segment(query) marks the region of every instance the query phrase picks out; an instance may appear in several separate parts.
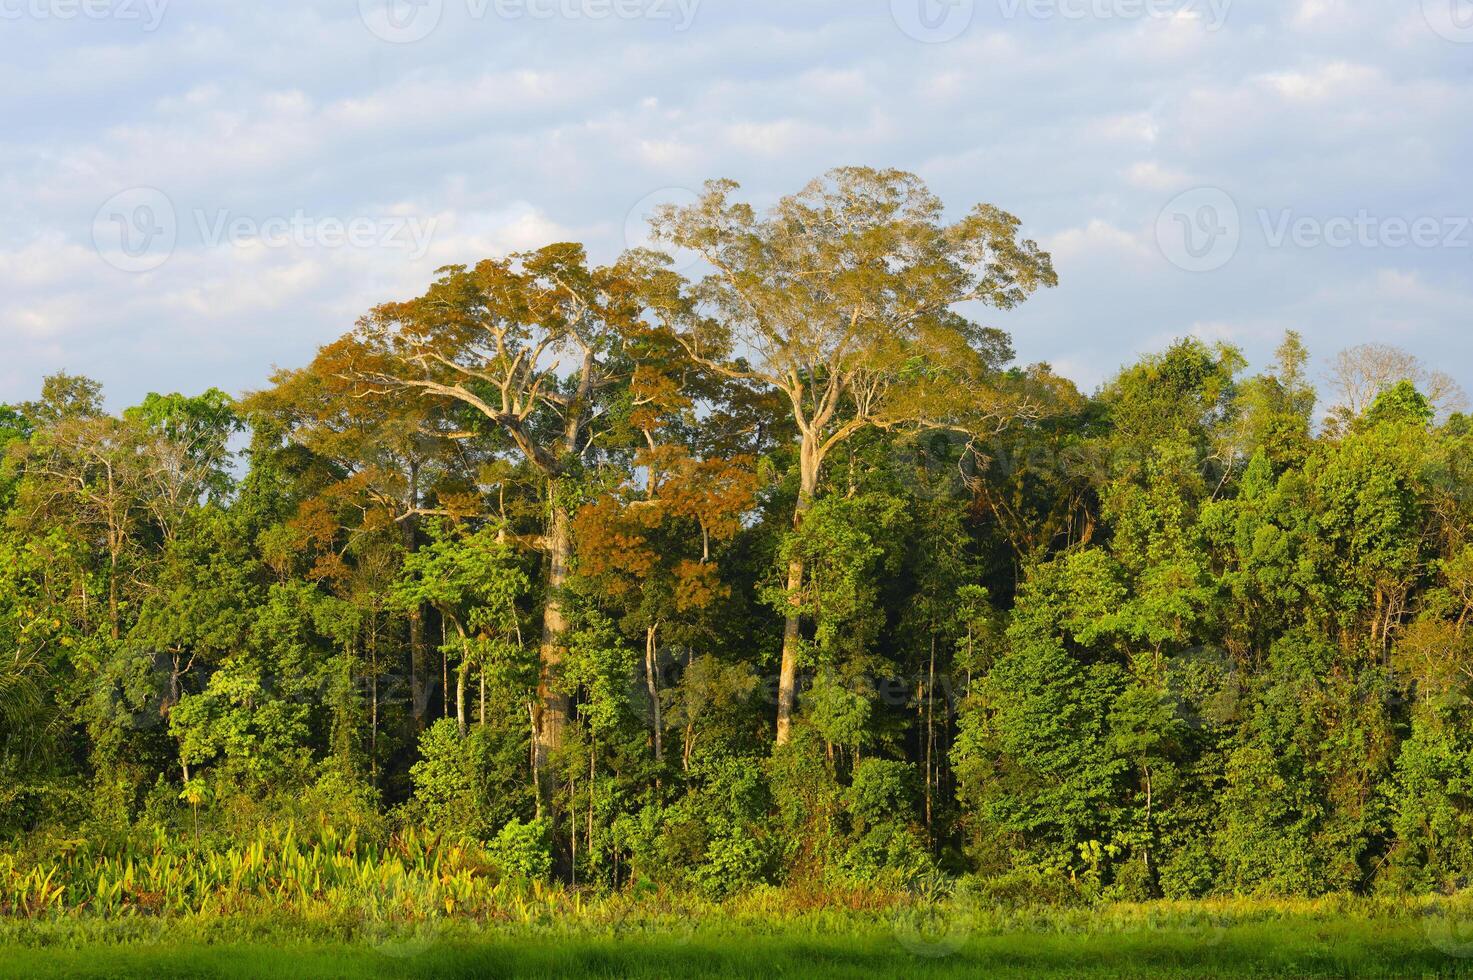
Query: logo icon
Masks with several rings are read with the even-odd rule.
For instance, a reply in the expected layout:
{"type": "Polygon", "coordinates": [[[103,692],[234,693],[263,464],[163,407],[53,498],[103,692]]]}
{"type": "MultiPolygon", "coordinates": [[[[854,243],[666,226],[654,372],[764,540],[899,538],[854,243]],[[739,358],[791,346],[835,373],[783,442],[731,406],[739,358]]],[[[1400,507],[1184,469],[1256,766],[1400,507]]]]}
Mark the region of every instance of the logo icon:
{"type": "Polygon", "coordinates": [[[689,188],[672,186],[657,190],[640,199],[627,213],[624,228],[624,242],[627,249],[642,248],[664,253],[672,258],[671,268],[678,272],[684,272],[694,266],[700,257],[693,251],[675,247],[668,242],[654,241],[649,221],[662,206],[686,207],[697,203],[700,197],[689,188]]]}
{"type": "Polygon", "coordinates": [[[1473,0],[1422,0],[1421,4],[1424,17],[1432,30],[1445,39],[1457,43],[1473,44],[1473,0]]]}
{"type": "Polygon", "coordinates": [[[1242,681],[1235,660],[1227,650],[1209,646],[1198,646],[1169,657],[1166,674],[1167,694],[1175,709],[1176,716],[1193,729],[1216,729],[1229,724],[1239,716],[1244,696],[1242,681]]]}
{"type": "Polygon", "coordinates": [[[92,234],[95,249],[108,264],[124,272],[139,273],[151,271],[160,267],[172,256],[177,240],[177,216],[171,200],[160,190],[150,187],[136,187],[115,194],[98,209],[93,221],[92,234]]]}
{"type": "Polygon", "coordinates": [[[1235,256],[1241,243],[1241,216],[1235,201],[1223,190],[1212,186],[1189,190],[1175,198],[1161,211],[1156,224],[1157,243],[1164,257],[1179,268],[1191,272],[1209,272],[1225,267],[1235,256]]]}
{"type": "MultiPolygon", "coordinates": [[[[1424,932],[1430,944],[1435,948],[1449,956],[1461,959],[1473,957],[1473,919],[1469,918],[1466,900],[1455,897],[1439,903],[1439,907],[1429,911],[1424,920],[1424,932]]],[[[1466,881],[1459,881],[1458,886],[1466,886],[1466,881]]]]}
{"type": "Polygon", "coordinates": [[[437,923],[431,921],[403,931],[394,931],[392,926],[382,935],[375,938],[370,944],[377,952],[386,957],[400,960],[411,959],[425,954],[443,941],[442,930],[437,923]]]}
{"type": "Polygon", "coordinates": [[[910,37],[924,43],[942,43],[953,40],[962,35],[970,25],[975,13],[975,0],[891,0],[892,17],[899,28],[910,37]]]}
{"type": "Polygon", "coordinates": [[[929,959],[940,959],[956,955],[965,947],[972,934],[971,918],[964,903],[960,905],[945,901],[923,901],[900,908],[893,921],[893,933],[897,942],[913,955],[929,959]]]}
{"type": "Polygon", "coordinates": [[[1221,944],[1227,937],[1231,921],[1226,915],[1200,911],[1186,914],[1185,918],[1170,920],[1169,930],[1191,939],[1191,945],[1199,949],[1215,947],[1221,944]]]}
{"type": "Polygon", "coordinates": [[[389,43],[404,44],[420,41],[427,37],[439,26],[443,13],[443,0],[359,0],[360,18],[372,34],[389,43]]]}

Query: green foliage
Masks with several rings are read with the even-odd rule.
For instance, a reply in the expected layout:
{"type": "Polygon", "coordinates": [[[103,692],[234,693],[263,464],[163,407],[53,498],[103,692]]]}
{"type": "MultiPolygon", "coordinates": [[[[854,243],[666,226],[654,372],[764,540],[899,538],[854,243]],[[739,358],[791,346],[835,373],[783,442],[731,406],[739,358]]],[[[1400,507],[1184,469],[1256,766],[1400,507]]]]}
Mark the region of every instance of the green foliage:
{"type": "Polygon", "coordinates": [[[916,828],[918,794],[914,769],[904,762],[868,758],[855,767],[851,783],[842,797],[852,826],[852,841],[838,862],[840,870],[855,882],[908,884],[934,869],[923,835],[916,828]]]}
{"type": "Polygon", "coordinates": [[[1294,634],[1275,644],[1270,666],[1229,756],[1217,849],[1223,861],[1225,879],[1234,889],[1282,894],[1313,894],[1358,888],[1370,870],[1365,856],[1379,834],[1383,813],[1373,787],[1388,776],[1391,733],[1385,707],[1387,690],[1371,665],[1363,665],[1355,678],[1334,671],[1335,648],[1312,637],[1294,634]]]}
{"type": "Polygon", "coordinates": [[[522,822],[514,819],[501,827],[489,846],[489,852],[498,865],[505,873],[531,881],[543,881],[550,877],[553,865],[548,825],[541,821],[522,822]]]}
{"type": "MultiPolygon", "coordinates": [[[[697,209],[664,216],[672,236],[720,228],[797,253],[737,256],[726,239],[693,243],[752,267],[757,283],[689,285],[647,253],[591,270],[573,245],[445,272],[425,298],[376,310],[357,331],[239,407],[223,393],[155,395],[114,416],[87,378],[48,378],[37,401],[0,410],[0,830],[1,900],[11,914],[198,912],[209,902],[312,914],[511,917],[509,909],[566,881],[593,896],[632,893],[729,902],[783,892],[854,896],[963,891],[1003,905],[1457,890],[1473,872],[1473,428],[1464,416],[1439,419],[1412,381],[1390,380],[1317,432],[1306,350],[1291,334],[1266,372],[1249,376],[1237,350],[1186,339],[1129,367],[1088,397],[1043,366],[1007,367],[1007,338],[960,318],[946,303],[974,285],[1005,306],[1052,279],[1045,256],[1016,242],[1023,284],[885,252],[912,239],[957,258],[929,195],[903,175],[855,170],[786,201],[770,221],[746,214],[715,186],[697,209]],[[722,344],[761,325],[720,297],[786,295],[781,273],[807,249],[875,260],[829,278],[865,303],[877,281],[944,304],[910,321],[887,293],[860,357],[807,350],[796,374],[745,361],[722,344]],[[790,222],[860,211],[876,241],[790,222]],[[832,198],[838,186],[900,195],[892,201],[832,198]]],[[[1013,243],[1010,218],[984,210],[947,234],[1013,243]]],[[[832,295],[805,294],[799,308],[833,315],[832,295]]]]}
{"type": "Polygon", "coordinates": [[[463,736],[453,719],[441,719],[426,729],[419,739],[419,758],[410,769],[414,792],[407,811],[415,823],[472,839],[489,840],[500,828],[517,820],[529,807],[529,792],[525,779],[520,786],[510,776],[514,771],[515,760],[526,753],[525,739],[491,727],[474,725],[463,736]]]}
{"type": "Polygon", "coordinates": [[[1365,421],[1368,426],[1389,425],[1404,425],[1422,427],[1431,425],[1436,413],[1429,400],[1419,392],[1411,381],[1401,380],[1380,393],[1365,414],[1365,421]]]}
{"type": "Polygon", "coordinates": [[[878,606],[878,589],[886,571],[894,571],[900,558],[899,547],[905,524],[905,500],[877,493],[853,497],[832,496],[821,498],[805,516],[801,529],[785,541],[782,556],[785,562],[801,558],[809,572],[803,591],[791,596],[784,590],[771,590],[766,599],[777,608],[798,607],[816,623],[812,642],[814,662],[827,663],[864,657],[884,625],[878,606]]]}
{"type": "Polygon", "coordinates": [[[649,805],[623,828],[633,844],[632,862],[640,880],[663,881],[696,890],[709,896],[721,897],[768,880],[775,868],[775,844],[767,822],[772,800],[760,765],[747,758],[708,759],[693,767],[688,791],[671,805],[649,805]]]}

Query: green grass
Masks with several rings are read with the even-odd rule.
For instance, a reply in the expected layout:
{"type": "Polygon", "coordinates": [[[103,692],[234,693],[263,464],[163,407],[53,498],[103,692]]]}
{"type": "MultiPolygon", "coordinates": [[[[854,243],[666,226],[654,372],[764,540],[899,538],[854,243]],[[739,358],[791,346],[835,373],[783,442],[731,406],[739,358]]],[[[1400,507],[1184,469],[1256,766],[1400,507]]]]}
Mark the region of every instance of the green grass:
{"type": "Polygon", "coordinates": [[[1473,891],[1451,896],[1330,896],[1306,901],[1239,898],[1052,908],[1027,907],[966,882],[923,895],[870,888],[753,888],[721,901],[660,889],[638,888],[607,893],[503,878],[481,850],[410,832],[374,847],[324,826],[274,828],[227,850],[180,851],[161,836],[112,850],[81,841],[41,855],[0,853],[0,977],[832,977],[1473,976],[1473,891]]]}
{"type": "Polygon", "coordinates": [[[1153,928],[1130,916],[1124,920],[1100,912],[1093,919],[1041,920],[1036,927],[1005,931],[973,927],[956,918],[924,931],[902,916],[896,923],[854,922],[851,932],[836,931],[833,917],[762,929],[743,924],[708,923],[674,934],[640,930],[619,938],[556,931],[474,931],[462,926],[443,936],[410,933],[340,942],[295,938],[216,942],[170,936],[168,929],[126,942],[58,932],[32,936],[30,944],[0,946],[0,976],[105,978],[246,977],[834,977],[1141,977],[1198,976],[1386,977],[1473,976],[1473,934],[1451,928],[1449,920],[1416,916],[1369,917],[1290,914],[1220,925],[1215,913],[1196,918],[1177,909],[1169,923],[1153,928]]]}

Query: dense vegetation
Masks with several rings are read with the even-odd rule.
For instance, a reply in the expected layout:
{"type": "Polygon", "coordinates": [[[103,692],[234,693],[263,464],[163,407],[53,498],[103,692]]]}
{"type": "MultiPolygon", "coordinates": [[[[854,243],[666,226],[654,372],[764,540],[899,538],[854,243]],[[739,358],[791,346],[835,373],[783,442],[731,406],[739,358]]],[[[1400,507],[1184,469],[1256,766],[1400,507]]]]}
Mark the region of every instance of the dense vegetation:
{"type": "Polygon", "coordinates": [[[1448,380],[1385,348],[1342,355],[1334,397],[1321,407],[1297,336],[1257,375],[1234,348],[1187,339],[1129,366],[1091,396],[1042,366],[1016,367],[1007,334],[975,321],[1055,283],[1050,261],[1002,210],[980,205],[954,222],[910,174],[840,170],[760,213],[728,182],[655,219],[659,239],[705,272],[684,278],[666,256],[640,250],[598,268],[572,243],[442,271],[422,296],[376,308],[311,362],[245,397],[157,395],[114,415],[92,380],[57,374],[33,401],[0,408],[0,836],[0,913],[169,912],[346,909],[381,918],[515,918],[516,904],[577,902],[565,885],[632,895],[682,893],[719,901],[777,885],[812,896],[960,890],[993,904],[1253,895],[1422,894],[1459,888],[1473,868],[1473,431],[1448,380]]]}
{"type": "Polygon", "coordinates": [[[611,899],[545,921],[502,923],[489,930],[457,919],[407,932],[359,935],[350,943],[323,931],[292,930],[234,919],[214,919],[205,924],[139,918],[20,924],[34,934],[28,947],[7,947],[0,921],[0,976],[89,978],[345,978],[362,976],[499,978],[644,977],[858,978],[890,975],[910,977],[1113,978],[1264,976],[1323,977],[1454,977],[1471,973],[1469,939],[1451,921],[1407,903],[1364,900],[1222,901],[1109,906],[1106,910],[1002,912],[972,907],[965,916],[932,919],[897,916],[892,920],[861,911],[800,911],[753,894],[715,909],[686,903],[678,916],[611,899]]]}

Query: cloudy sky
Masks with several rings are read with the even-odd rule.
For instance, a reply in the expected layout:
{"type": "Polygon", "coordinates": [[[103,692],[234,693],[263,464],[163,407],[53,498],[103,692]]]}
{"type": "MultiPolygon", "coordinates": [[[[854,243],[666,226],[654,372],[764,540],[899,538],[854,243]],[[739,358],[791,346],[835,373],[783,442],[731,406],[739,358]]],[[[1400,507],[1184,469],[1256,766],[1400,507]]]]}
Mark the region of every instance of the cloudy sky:
{"type": "Polygon", "coordinates": [[[252,389],[276,366],[298,366],[375,302],[417,294],[439,266],[566,239],[584,240],[601,260],[642,239],[642,216],[660,201],[685,199],[709,177],[735,177],[755,201],[768,202],[836,164],[896,166],[916,171],[956,211],[983,200],[1012,211],[1054,256],[1061,286],[989,321],[1013,333],[1022,360],[1045,360],[1089,389],[1125,362],[1184,333],[1234,342],[1261,364],[1286,328],[1299,329],[1319,356],[1368,339],[1399,344],[1473,385],[1473,0],[250,0],[0,0],[0,401],[32,397],[43,374],[63,369],[100,378],[117,408],[152,390],[252,389]]]}

